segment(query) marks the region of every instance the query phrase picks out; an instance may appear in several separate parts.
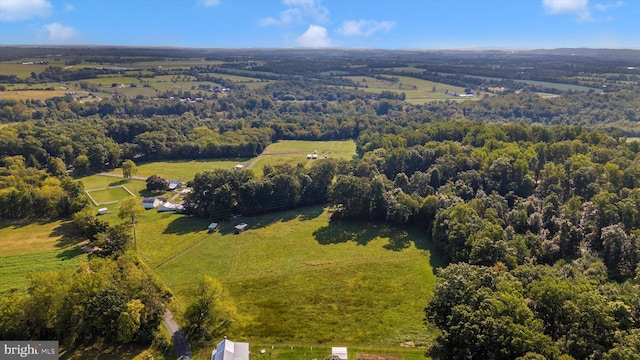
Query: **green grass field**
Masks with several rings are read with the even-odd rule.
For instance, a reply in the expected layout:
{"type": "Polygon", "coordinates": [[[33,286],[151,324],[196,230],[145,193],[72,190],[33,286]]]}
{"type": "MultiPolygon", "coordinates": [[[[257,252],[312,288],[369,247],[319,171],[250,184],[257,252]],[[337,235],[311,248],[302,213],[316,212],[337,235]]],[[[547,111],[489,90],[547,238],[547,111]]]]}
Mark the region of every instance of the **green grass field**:
{"type": "Polygon", "coordinates": [[[418,104],[436,100],[452,100],[457,101],[468,100],[472,98],[459,98],[446,94],[445,91],[463,93],[465,88],[415,78],[408,76],[399,76],[392,74],[386,74],[385,77],[395,77],[399,79],[398,83],[365,76],[347,76],[346,78],[350,79],[358,84],[359,89],[366,92],[379,93],[383,91],[390,91],[398,93],[405,93],[407,102],[418,104]]]}
{"type": "Polygon", "coordinates": [[[330,223],[328,212],[319,207],[311,207],[286,212],[245,219],[251,229],[239,235],[232,234],[232,224],[222,224],[221,231],[211,234],[206,231],[209,219],[192,219],[178,215],[147,212],[138,219],[138,247],[141,255],[174,292],[180,304],[190,300],[192,287],[204,273],[222,280],[232,294],[242,318],[229,333],[231,337],[266,342],[328,343],[379,344],[394,345],[411,340],[419,344],[428,343],[434,335],[422,322],[424,307],[434,282],[429,242],[424,233],[416,229],[400,229],[365,223],[330,223]]]}
{"type": "Polygon", "coordinates": [[[28,273],[34,271],[39,272],[57,270],[64,268],[73,268],[79,262],[87,258],[79,248],[82,239],[74,234],[73,228],[69,221],[57,221],[31,222],[27,223],[6,221],[0,221],[0,292],[13,288],[24,289],[28,283],[28,273]]]}
{"type": "MultiPolygon", "coordinates": [[[[250,352],[252,360],[264,360],[271,359],[288,360],[311,359],[324,359],[331,355],[332,350],[331,346],[314,344],[278,344],[274,345],[267,343],[263,344],[257,343],[250,343],[250,352]],[[264,354],[260,353],[262,349],[266,352],[264,354]]],[[[424,355],[425,350],[420,348],[406,348],[395,346],[361,346],[348,347],[348,360],[357,360],[359,355],[375,355],[381,357],[369,358],[379,360],[391,359],[418,360],[429,360],[424,355]],[[399,356],[400,358],[392,356],[399,356]]],[[[212,350],[215,349],[216,343],[213,342],[194,354],[193,360],[205,360],[210,359],[212,350]]]]}
{"type": "MultiPolygon", "coordinates": [[[[147,178],[152,175],[158,175],[168,180],[176,180],[185,182],[193,179],[195,174],[216,169],[230,169],[237,164],[246,164],[251,159],[242,158],[238,159],[216,160],[185,160],[165,161],[137,164],[138,170],[136,176],[147,178]]],[[[122,169],[114,169],[109,174],[122,175],[122,169]]],[[[142,181],[140,182],[146,189],[146,183],[142,181]]],[[[91,189],[85,185],[85,188],[91,189]]],[[[128,188],[132,191],[134,189],[128,188]]]]}
{"type": "Polygon", "coordinates": [[[89,195],[98,205],[110,203],[117,202],[131,195],[123,186],[117,186],[99,190],[88,190],[87,192],[89,195]]]}
{"type": "Polygon", "coordinates": [[[60,97],[65,95],[66,90],[23,90],[19,91],[0,91],[0,100],[15,100],[19,101],[32,100],[41,100],[43,101],[55,97],[60,97]]]}
{"type": "Polygon", "coordinates": [[[356,147],[355,142],[350,140],[340,141],[310,141],[284,140],[270,145],[256,158],[248,162],[252,164],[251,169],[258,175],[262,175],[262,168],[266,165],[272,165],[282,163],[287,163],[293,165],[300,163],[309,166],[314,160],[310,160],[306,158],[307,154],[311,154],[317,150],[319,160],[325,157],[331,158],[352,159],[356,154],[356,147]]]}

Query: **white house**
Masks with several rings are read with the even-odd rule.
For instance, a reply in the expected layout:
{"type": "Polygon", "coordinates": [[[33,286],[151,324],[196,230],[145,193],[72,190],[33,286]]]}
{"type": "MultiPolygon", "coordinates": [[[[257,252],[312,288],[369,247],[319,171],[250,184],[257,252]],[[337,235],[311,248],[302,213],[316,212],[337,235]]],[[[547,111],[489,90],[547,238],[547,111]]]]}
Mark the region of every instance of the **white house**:
{"type": "Polygon", "coordinates": [[[233,342],[229,340],[225,339],[220,342],[212,352],[211,360],[249,360],[249,344],[242,342],[233,342]]]}
{"type": "Polygon", "coordinates": [[[163,204],[163,203],[164,202],[157,198],[144,198],[142,202],[142,206],[146,209],[150,209],[155,208],[163,204]]]}

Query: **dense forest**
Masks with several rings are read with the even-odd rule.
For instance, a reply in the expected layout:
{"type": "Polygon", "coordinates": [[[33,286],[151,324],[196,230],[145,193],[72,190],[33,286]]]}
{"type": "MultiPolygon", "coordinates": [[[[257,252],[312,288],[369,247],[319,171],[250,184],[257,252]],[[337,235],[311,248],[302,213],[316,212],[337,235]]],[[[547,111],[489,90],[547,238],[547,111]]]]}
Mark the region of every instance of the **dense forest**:
{"type": "MultiPolygon", "coordinates": [[[[71,95],[47,100],[3,100],[0,104],[0,159],[0,219],[67,217],[74,215],[78,228],[98,241],[118,237],[119,232],[81,212],[88,203],[79,183],[71,181],[67,171],[80,175],[117,167],[126,159],[140,161],[211,158],[251,158],[261,153],[269,144],[285,139],[308,140],[354,139],[359,157],[352,160],[320,159],[309,168],[284,164],[265,167],[262,175],[247,171],[219,170],[197,174],[191,183],[194,191],[185,198],[186,214],[227,220],[232,214],[255,215],[313,204],[330,204],[335,221],[361,220],[417,227],[429,235],[447,266],[439,270],[433,297],[425,300],[425,318],[442,330],[429,352],[432,357],[446,359],[638,359],[640,346],[640,142],[632,138],[640,135],[640,78],[625,65],[626,55],[615,60],[586,57],[578,61],[563,55],[531,54],[509,58],[502,55],[430,54],[427,62],[417,54],[337,57],[330,54],[308,58],[306,52],[291,54],[265,52],[262,59],[229,52],[206,54],[208,60],[224,60],[224,65],[190,67],[165,74],[218,82],[229,88],[223,93],[200,88],[164,92],[155,98],[115,96],[91,102],[78,102],[71,95]],[[415,104],[408,102],[402,92],[366,92],[346,76],[407,75],[400,69],[409,65],[422,70],[413,76],[492,95],[468,101],[441,100],[415,104]],[[607,86],[584,91],[550,89],[537,83],[525,86],[516,79],[594,86],[597,71],[607,86]],[[247,75],[247,70],[265,85],[252,87],[218,78],[222,74],[247,75]],[[494,95],[486,89],[504,87],[504,91],[494,95]]],[[[115,260],[94,259],[88,266],[101,275],[100,285],[89,290],[97,310],[113,299],[118,309],[105,309],[111,321],[91,319],[71,331],[60,326],[70,319],[85,319],[86,313],[74,313],[74,296],[62,296],[54,317],[37,319],[12,305],[32,311],[42,305],[43,279],[33,278],[28,300],[15,293],[4,294],[0,309],[28,320],[19,327],[2,327],[2,336],[50,337],[64,333],[69,344],[87,335],[91,327],[103,329],[109,340],[150,342],[152,327],[158,323],[160,287],[148,288],[134,279],[118,278],[110,268],[127,266],[123,275],[144,270],[124,263],[135,260],[116,251],[105,255],[115,260]],[[131,312],[145,317],[134,326],[119,318],[131,312]],[[129,285],[115,289],[116,281],[129,285]]],[[[27,80],[34,83],[56,80],[77,81],[59,69],[50,67],[27,80]]],[[[64,287],[54,290],[81,294],[83,271],[64,275],[64,287]]],[[[127,64],[97,52],[92,61],[127,64]]]]}

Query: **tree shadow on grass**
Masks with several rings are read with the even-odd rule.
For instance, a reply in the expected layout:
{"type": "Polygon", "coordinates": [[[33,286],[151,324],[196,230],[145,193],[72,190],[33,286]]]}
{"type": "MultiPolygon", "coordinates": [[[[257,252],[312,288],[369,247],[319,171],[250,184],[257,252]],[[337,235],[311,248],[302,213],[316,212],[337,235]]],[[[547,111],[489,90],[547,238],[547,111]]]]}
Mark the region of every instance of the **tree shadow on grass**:
{"type": "Polygon", "coordinates": [[[123,180],[116,181],[111,183],[109,183],[109,187],[112,187],[125,185],[129,183],[131,181],[127,179],[123,179],[123,180]]]}
{"type": "Polygon", "coordinates": [[[51,237],[60,237],[56,244],[56,248],[64,248],[77,243],[82,240],[84,240],[80,232],[73,223],[72,221],[68,221],[60,224],[59,226],[55,227],[49,235],[51,237]]]}
{"type": "Polygon", "coordinates": [[[73,247],[75,248],[70,248],[63,251],[56,255],[56,257],[62,260],[69,260],[81,255],[85,253],[84,252],[81,248],[77,247],[73,247]]]}
{"type": "MultiPolygon", "coordinates": [[[[162,232],[165,234],[173,234],[182,235],[199,231],[206,230],[208,225],[212,222],[205,218],[198,218],[183,216],[179,216],[168,224],[167,228],[162,232]]],[[[172,213],[168,213],[166,214],[173,215],[172,213]]]]}
{"type": "Polygon", "coordinates": [[[320,244],[325,245],[332,244],[345,243],[350,241],[354,241],[359,245],[366,245],[372,240],[379,237],[388,237],[393,236],[393,231],[388,226],[373,223],[363,222],[356,222],[337,220],[332,219],[328,225],[317,230],[312,234],[320,244]]]}

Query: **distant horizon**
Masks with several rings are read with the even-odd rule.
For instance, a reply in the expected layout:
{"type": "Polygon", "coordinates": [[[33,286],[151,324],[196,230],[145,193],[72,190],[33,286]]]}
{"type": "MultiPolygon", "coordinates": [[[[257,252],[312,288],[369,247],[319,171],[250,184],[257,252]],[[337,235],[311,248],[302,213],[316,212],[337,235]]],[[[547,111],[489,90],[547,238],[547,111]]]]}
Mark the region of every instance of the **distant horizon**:
{"type": "Polygon", "coordinates": [[[640,47],[634,48],[618,47],[620,48],[586,47],[525,47],[521,48],[497,47],[461,47],[417,48],[386,48],[364,47],[326,47],[322,48],[304,47],[218,47],[196,46],[176,46],[135,45],[101,44],[0,44],[0,48],[4,47],[55,48],[80,48],[84,47],[105,48],[138,48],[163,49],[214,50],[212,49],[226,50],[289,50],[322,51],[331,50],[354,51],[454,51],[526,51],[549,50],[560,50],[567,49],[578,50],[582,49],[586,50],[621,51],[627,50],[636,51],[640,51],[640,47]]]}
{"type": "Polygon", "coordinates": [[[144,0],[0,0],[0,46],[117,46],[189,48],[278,49],[283,48],[324,49],[449,50],[455,49],[524,50],[570,48],[611,49],[640,49],[637,21],[640,17],[640,0],[523,0],[515,1],[493,0],[400,0],[396,1],[382,0],[161,0],[148,1],[144,0]]]}

